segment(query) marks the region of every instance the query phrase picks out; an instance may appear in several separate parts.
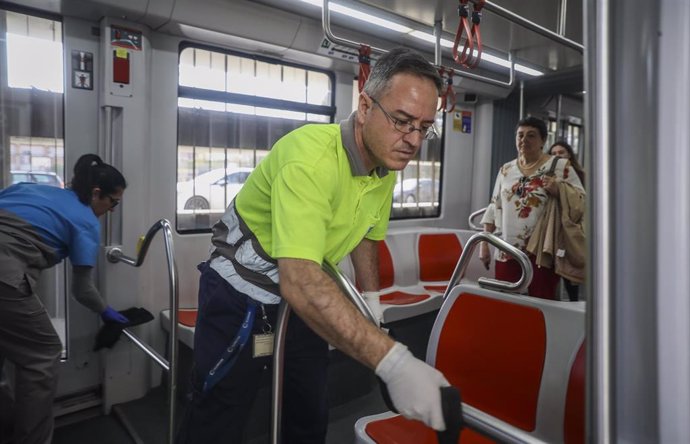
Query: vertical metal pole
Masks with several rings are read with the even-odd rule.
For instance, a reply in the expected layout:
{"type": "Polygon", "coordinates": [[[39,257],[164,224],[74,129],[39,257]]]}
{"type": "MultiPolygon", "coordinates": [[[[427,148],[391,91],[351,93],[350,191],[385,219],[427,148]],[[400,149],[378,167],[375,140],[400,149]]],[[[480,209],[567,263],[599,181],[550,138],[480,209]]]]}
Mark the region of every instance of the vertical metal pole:
{"type": "Polygon", "coordinates": [[[164,241],[169,277],[169,299],[170,315],[169,360],[168,362],[151,347],[127,329],[123,331],[131,340],[168,373],[168,387],[167,391],[168,411],[168,420],[167,440],[168,444],[174,444],[176,425],[176,403],[178,364],[178,327],[179,285],[173,244],[172,229],[169,220],[161,219],[149,229],[135,259],[124,255],[119,247],[112,248],[107,251],[106,258],[113,263],[121,262],[134,267],[140,267],[145,259],[149,246],[156,232],[162,229],[164,234],[164,241]]]}
{"type": "Polygon", "coordinates": [[[559,18],[557,26],[557,33],[564,37],[566,29],[567,7],[567,0],[561,0],[559,10],[559,18]]]}
{"type": "Polygon", "coordinates": [[[519,120],[522,120],[524,117],[525,109],[524,88],[524,80],[520,80],[519,89],[519,120]]]}
{"type": "Polygon", "coordinates": [[[172,230],[170,223],[166,220],[162,221],[164,232],[164,238],[168,267],[169,281],[170,279],[169,290],[170,320],[169,369],[168,376],[169,376],[167,396],[168,396],[168,444],[174,444],[176,424],[176,406],[177,386],[178,364],[178,332],[177,328],[178,324],[178,307],[179,303],[178,286],[178,277],[174,257],[172,230]]]}
{"type": "Polygon", "coordinates": [[[657,316],[659,328],[658,346],[659,386],[659,443],[686,442],[690,433],[690,351],[690,322],[687,317],[690,312],[690,274],[686,271],[690,260],[690,203],[686,197],[690,194],[690,178],[687,173],[690,168],[690,128],[687,123],[690,116],[690,84],[686,81],[690,76],[690,28],[686,25],[690,20],[690,2],[680,2],[676,0],[664,0],[654,6],[661,11],[660,27],[663,31],[659,37],[659,84],[657,88],[659,100],[658,114],[649,113],[650,121],[658,120],[658,141],[654,152],[659,157],[657,200],[659,250],[661,254],[657,263],[658,282],[656,291],[658,311],[657,316]]]}
{"type": "Polygon", "coordinates": [[[556,131],[556,140],[561,139],[565,139],[564,134],[563,126],[561,121],[562,119],[562,101],[563,97],[562,94],[558,94],[557,99],[556,124],[557,122],[556,131]]]}
{"type": "Polygon", "coordinates": [[[441,45],[442,29],[442,20],[436,20],[434,26],[435,45],[435,49],[434,64],[440,67],[442,64],[442,49],[441,45]]]}
{"type": "MultiPolygon", "coordinates": [[[[101,155],[103,159],[106,163],[112,164],[113,150],[112,129],[112,106],[103,106],[104,114],[104,127],[103,151],[101,155]]],[[[112,217],[112,212],[107,212],[105,220],[105,245],[112,245],[112,228],[113,224],[112,217]]]]}
{"type": "Polygon", "coordinates": [[[609,0],[588,0],[585,5],[585,46],[587,50],[585,60],[586,117],[587,139],[592,152],[587,167],[590,179],[588,190],[589,206],[587,213],[589,230],[587,237],[590,255],[587,267],[587,293],[589,300],[587,315],[587,399],[586,442],[597,443],[614,443],[614,407],[613,362],[613,319],[612,310],[614,283],[613,223],[612,192],[611,174],[612,169],[611,148],[612,144],[611,123],[612,107],[609,99],[611,84],[611,41],[609,30],[611,5],[609,0]]]}
{"type": "Polygon", "coordinates": [[[282,299],[278,309],[274,347],[273,360],[272,391],[271,430],[271,444],[280,444],[281,440],[281,415],[283,392],[282,388],[284,369],[284,350],[285,336],[288,324],[290,309],[289,305],[282,299]]]}

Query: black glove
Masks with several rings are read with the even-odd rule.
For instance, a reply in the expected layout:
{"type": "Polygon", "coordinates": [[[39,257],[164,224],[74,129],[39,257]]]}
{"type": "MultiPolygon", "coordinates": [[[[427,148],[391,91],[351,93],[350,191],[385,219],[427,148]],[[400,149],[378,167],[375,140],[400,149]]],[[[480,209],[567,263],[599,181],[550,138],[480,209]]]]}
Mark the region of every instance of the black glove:
{"type": "Polygon", "coordinates": [[[154,319],[154,317],[150,312],[143,308],[132,307],[128,309],[118,312],[129,320],[126,324],[115,321],[106,320],[96,336],[94,351],[97,351],[105,347],[112,348],[119,339],[123,329],[133,326],[143,324],[154,319]]]}

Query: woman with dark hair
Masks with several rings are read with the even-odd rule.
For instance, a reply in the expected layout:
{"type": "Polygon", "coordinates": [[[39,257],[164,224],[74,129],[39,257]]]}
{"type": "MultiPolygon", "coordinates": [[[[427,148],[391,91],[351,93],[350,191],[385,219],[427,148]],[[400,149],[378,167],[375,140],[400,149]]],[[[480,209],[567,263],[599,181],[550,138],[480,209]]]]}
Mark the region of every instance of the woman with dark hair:
{"type": "Polygon", "coordinates": [[[19,183],[0,191],[0,361],[7,359],[15,365],[15,391],[11,422],[14,426],[14,443],[50,443],[53,430],[53,400],[57,386],[58,366],[62,345],[48,314],[36,293],[40,273],[69,257],[73,267],[72,291],[77,301],[97,313],[107,322],[127,323],[129,320],[104,302],[93,282],[92,269],[96,264],[100,240],[100,228],[99,217],[114,209],[120,202],[127,183],[117,169],[103,162],[97,155],[88,154],[77,159],[70,187],[65,189],[33,183],[19,183]]]}
{"type": "Polygon", "coordinates": [[[556,156],[562,158],[568,159],[575,172],[578,176],[580,181],[584,186],[585,180],[585,173],[577,158],[574,153],[572,146],[563,140],[559,140],[552,144],[548,151],[552,156],[556,156]]]}
{"type": "MultiPolygon", "coordinates": [[[[559,195],[559,182],[566,182],[584,195],[584,190],[578,176],[574,174],[570,162],[548,154],[543,151],[547,135],[546,125],[540,118],[528,117],[519,121],[516,127],[515,143],[518,154],[517,158],[503,165],[497,176],[490,203],[481,222],[487,232],[501,231],[502,239],[527,253],[527,246],[540,218],[545,211],[547,201],[559,195]]],[[[559,276],[555,273],[553,268],[537,266],[535,255],[528,253],[533,269],[533,278],[528,289],[529,295],[547,299],[555,299],[559,276]]],[[[520,280],[521,268],[517,261],[498,249],[495,258],[495,274],[497,279],[514,282],[520,280]]],[[[491,262],[491,256],[488,244],[484,242],[480,245],[479,258],[488,270],[491,262]]]]}
{"type": "MultiPolygon", "coordinates": [[[[585,177],[585,173],[582,167],[579,163],[570,144],[563,140],[559,140],[552,144],[549,150],[549,154],[562,158],[568,159],[584,187],[585,177]]],[[[579,285],[576,283],[564,277],[563,282],[570,301],[578,301],[579,297],[579,285]]]]}

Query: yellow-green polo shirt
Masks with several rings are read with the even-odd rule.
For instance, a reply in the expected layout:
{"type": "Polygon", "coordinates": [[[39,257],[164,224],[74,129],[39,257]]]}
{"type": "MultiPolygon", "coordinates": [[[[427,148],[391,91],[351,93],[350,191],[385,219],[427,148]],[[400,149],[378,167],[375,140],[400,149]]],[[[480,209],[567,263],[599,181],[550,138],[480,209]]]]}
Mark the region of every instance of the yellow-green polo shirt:
{"type": "Polygon", "coordinates": [[[378,240],[385,238],[390,212],[395,175],[379,167],[370,176],[366,170],[354,140],[354,114],[340,124],[309,124],[291,132],[276,142],[268,156],[261,161],[236,197],[236,209],[258,240],[265,252],[274,259],[283,258],[307,259],[321,264],[324,258],[336,264],[357,246],[363,238],[378,240]]]}

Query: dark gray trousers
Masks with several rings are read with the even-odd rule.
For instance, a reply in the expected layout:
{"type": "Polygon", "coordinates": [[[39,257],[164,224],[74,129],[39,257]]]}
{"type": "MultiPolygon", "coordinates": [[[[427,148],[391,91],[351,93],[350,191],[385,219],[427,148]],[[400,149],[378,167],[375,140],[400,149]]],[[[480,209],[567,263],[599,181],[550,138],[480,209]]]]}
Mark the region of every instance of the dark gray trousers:
{"type": "Polygon", "coordinates": [[[7,399],[7,393],[0,393],[0,400],[4,405],[0,410],[0,430],[4,430],[8,423],[14,427],[14,444],[51,444],[54,423],[52,410],[57,384],[59,359],[62,349],[60,340],[41,301],[35,294],[27,295],[10,286],[0,283],[0,357],[14,364],[15,370],[13,407],[6,408],[11,399],[7,399]]]}

